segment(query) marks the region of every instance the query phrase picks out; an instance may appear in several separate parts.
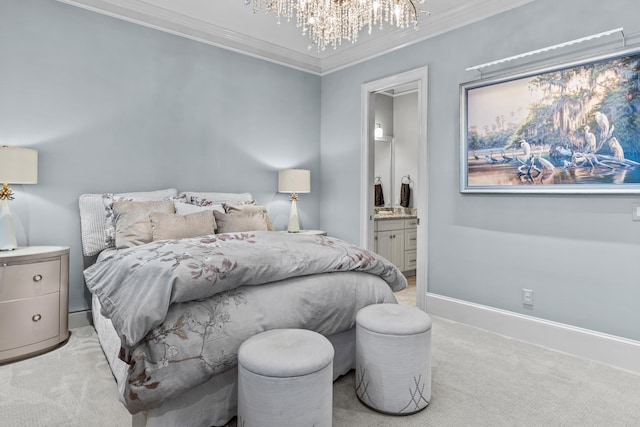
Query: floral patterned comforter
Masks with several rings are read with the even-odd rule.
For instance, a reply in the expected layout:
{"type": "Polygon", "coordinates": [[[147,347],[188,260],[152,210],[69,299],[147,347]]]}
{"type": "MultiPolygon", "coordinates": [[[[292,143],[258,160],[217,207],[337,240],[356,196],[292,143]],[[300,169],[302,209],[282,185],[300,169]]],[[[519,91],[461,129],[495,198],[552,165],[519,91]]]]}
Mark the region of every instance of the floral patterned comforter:
{"type": "Polygon", "coordinates": [[[122,341],[121,358],[130,365],[123,400],[132,413],[159,405],[237,364],[237,348],[246,338],[263,330],[281,327],[300,327],[315,330],[326,335],[341,332],[352,327],[357,309],[368,304],[395,301],[392,292],[406,288],[406,279],[394,265],[376,254],[335,238],[270,232],[253,232],[211,235],[206,237],[154,242],[134,248],[119,250],[84,271],[87,288],[100,299],[103,315],[111,320],[122,341]],[[319,282],[317,274],[327,278],[319,282]]]}

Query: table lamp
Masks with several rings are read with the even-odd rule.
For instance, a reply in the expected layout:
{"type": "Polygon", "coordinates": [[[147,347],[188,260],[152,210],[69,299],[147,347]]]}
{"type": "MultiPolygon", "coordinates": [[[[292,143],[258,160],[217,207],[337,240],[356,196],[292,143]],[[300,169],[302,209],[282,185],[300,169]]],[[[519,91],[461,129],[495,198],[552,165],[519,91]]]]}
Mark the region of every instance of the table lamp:
{"type": "Polygon", "coordinates": [[[295,233],[300,231],[299,224],[297,206],[298,193],[310,193],[310,171],[301,169],[285,169],[279,171],[278,180],[278,192],[283,193],[290,193],[291,207],[289,221],[287,231],[291,233],[295,233]]]}
{"type": "Polygon", "coordinates": [[[0,146],[0,182],[3,183],[0,192],[0,250],[4,251],[16,249],[17,245],[14,226],[9,204],[9,201],[14,199],[13,192],[7,184],[33,184],[37,183],[38,156],[36,150],[32,149],[16,147],[0,146]]]}

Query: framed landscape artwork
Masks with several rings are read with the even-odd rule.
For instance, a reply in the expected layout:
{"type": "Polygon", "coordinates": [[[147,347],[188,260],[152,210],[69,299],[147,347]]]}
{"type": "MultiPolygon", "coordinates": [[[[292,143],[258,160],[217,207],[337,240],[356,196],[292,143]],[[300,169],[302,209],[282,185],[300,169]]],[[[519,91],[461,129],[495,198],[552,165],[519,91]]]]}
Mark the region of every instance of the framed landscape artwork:
{"type": "Polygon", "coordinates": [[[460,86],[461,104],[461,158],[460,191],[464,193],[555,193],[640,194],[640,51],[636,50],[521,74],[466,83],[460,86]]]}

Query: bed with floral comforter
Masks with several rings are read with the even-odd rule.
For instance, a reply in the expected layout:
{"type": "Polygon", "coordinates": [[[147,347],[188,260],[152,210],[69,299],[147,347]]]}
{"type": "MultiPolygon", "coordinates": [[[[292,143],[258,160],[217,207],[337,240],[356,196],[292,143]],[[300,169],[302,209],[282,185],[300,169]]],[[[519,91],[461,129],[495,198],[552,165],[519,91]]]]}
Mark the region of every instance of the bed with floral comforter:
{"type": "Polygon", "coordinates": [[[196,238],[157,241],[132,248],[114,251],[85,270],[86,286],[100,301],[102,315],[110,319],[121,341],[120,358],[130,365],[121,398],[131,413],[157,407],[189,390],[237,366],[237,349],[243,341],[261,331],[277,328],[302,328],[314,330],[326,336],[335,335],[353,328],[357,311],[362,307],[373,303],[396,302],[392,292],[406,287],[406,279],[394,265],[376,254],[338,239],[324,236],[298,235],[265,231],[217,234],[196,238]]]}

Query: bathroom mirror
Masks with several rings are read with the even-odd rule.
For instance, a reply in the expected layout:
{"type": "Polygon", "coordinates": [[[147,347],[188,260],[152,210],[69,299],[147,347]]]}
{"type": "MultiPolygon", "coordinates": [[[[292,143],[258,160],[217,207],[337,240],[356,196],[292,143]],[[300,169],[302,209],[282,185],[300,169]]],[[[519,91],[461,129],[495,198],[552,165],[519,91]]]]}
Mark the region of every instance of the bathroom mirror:
{"type": "MultiPolygon", "coordinates": [[[[417,177],[418,167],[417,161],[418,155],[418,99],[416,89],[412,86],[408,86],[389,90],[375,94],[375,127],[378,132],[374,139],[374,183],[381,183],[384,200],[384,207],[400,207],[401,183],[409,182],[411,190],[411,195],[408,207],[417,207],[416,197],[419,195],[414,192],[414,183],[413,178],[417,177]]],[[[376,205],[374,196],[374,207],[382,207],[382,205],[376,205]]]]}

